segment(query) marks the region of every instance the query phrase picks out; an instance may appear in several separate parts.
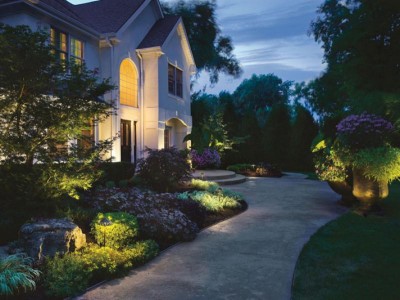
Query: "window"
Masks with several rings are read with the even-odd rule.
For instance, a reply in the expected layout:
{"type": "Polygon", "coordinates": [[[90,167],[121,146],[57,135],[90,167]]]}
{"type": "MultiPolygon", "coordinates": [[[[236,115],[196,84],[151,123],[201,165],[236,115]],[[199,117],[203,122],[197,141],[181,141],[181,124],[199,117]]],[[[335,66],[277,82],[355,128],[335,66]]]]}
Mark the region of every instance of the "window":
{"type": "Polygon", "coordinates": [[[79,152],[80,151],[87,151],[93,148],[94,144],[94,124],[93,120],[90,120],[87,125],[87,128],[86,128],[81,131],[81,135],[79,139],[77,139],[77,144],[79,152]]]}
{"type": "Polygon", "coordinates": [[[51,35],[50,33],[51,43],[55,49],[55,54],[58,60],[65,61],[68,59],[68,47],[67,34],[56,29],[52,28],[51,29],[51,35]]]}
{"type": "Polygon", "coordinates": [[[136,107],[138,107],[138,78],[137,71],[132,61],[126,59],[122,61],[120,68],[120,104],[136,107]]]}
{"type": "Polygon", "coordinates": [[[183,71],[170,64],[168,66],[168,89],[169,93],[175,95],[179,97],[183,97],[183,71]]]}
{"type": "Polygon", "coordinates": [[[81,66],[83,63],[83,42],[77,39],[71,37],[70,42],[71,56],[71,62],[77,65],[81,66]]]}
{"type": "Polygon", "coordinates": [[[69,60],[73,63],[78,65],[82,65],[83,61],[84,53],[84,47],[83,42],[73,37],[69,37],[66,33],[54,28],[51,28],[50,37],[51,43],[54,47],[54,51],[56,58],[61,61],[65,61],[69,60]]]}

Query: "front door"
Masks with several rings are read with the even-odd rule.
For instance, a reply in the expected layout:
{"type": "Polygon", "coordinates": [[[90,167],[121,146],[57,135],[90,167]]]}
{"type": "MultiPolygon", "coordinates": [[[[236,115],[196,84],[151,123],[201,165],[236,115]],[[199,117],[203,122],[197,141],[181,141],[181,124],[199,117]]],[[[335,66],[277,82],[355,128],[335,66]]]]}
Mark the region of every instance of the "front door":
{"type": "Polygon", "coordinates": [[[121,137],[121,161],[126,162],[131,162],[132,143],[131,136],[131,121],[125,120],[121,120],[121,127],[120,131],[121,137]]]}

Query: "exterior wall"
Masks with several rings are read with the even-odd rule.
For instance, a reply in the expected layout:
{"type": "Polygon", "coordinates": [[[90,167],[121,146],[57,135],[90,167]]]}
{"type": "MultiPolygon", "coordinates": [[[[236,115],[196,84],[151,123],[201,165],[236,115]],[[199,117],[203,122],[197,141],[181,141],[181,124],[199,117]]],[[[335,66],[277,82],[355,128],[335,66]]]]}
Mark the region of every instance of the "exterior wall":
{"type": "MultiPolygon", "coordinates": [[[[116,37],[118,41],[112,48],[108,47],[102,48],[100,52],[101,64],[104,65],[102,76],[106,78],[111,78],[117,89],[108,95],[108,99],[114,99],[117,110],[117,115],[113,116],[112,121],[113,125],[110,131],[114,137],[120,133],[120,127],[121,119],[131,121],[132,125],[132,131],[131,138],[134,142],[133,122],[137,122],[137,130],[136,135],[137,139],[137,155],[140,159],[143,155],[144,146],[153,147],[154,134],[151,128],[145,129],[145,125],[142,121],[141,105],[140,97],[141,90],[139,86],[138,91],[139,108],[135,108],[124,105],[120,105],[119,100],[119,72],[121,62],[125,59],[130,59],[136,67],[138,74],[138,85],[141,81],[140,60],[136,53],[136,49],[140,43],[145,37],[156,21],[161,17],[155,8],[156,1],[152,1],[130,25],[128,28],[116,37]]],[[[112,156],[114,161],[121,161],[121,142],[118,138],[114,143],[112,156]]],[[[148,96],[145,91],[145,99],[157,99],[158,95],[148,96]]],[[[144,101],[144,106],[146,107],[154,105],[150,102],[144,101]]],[[[156,79],[157,73],[154,74],[150,71],[148,75],[156,79]]],[[[104,124],[104,126],[109,126],[109,124],[104,124]]],[[[132,151],[132,160],[134,155],[132,151]]]]}
{"type": "MultiPolygon", "coordinates": [[[[153,0],[125,30],[106,43],[100,43],[100,39],[96,39],[61,20],[49,16],[45,16],[31,9],[25,11],[8,13],[0,12],[0,21],[12,26],[21,25],[28,25],[34,30],[38,29],[50,31],[50,27],[52,26],[84,42],[84,58],[88,69],[98,68],[100,77],[109,78],[117,88],[105,95],[105,101],[114,102],[116,108],[115,114],[102,123],[99,124],[95,133],[96,138],[103,140],[116,137],[120,132],[121,119],[130,121],[132,126],[132,162],[134,155],[133,141],[135,140],[134,121],[136,124],[137,158],[144,157],[143,150],[147,147],[155,149],[160,149],[164,147],[164,131],[167,125],[173,127],[171,141],[178,148],[186,147],[181,141],[186,134],[190,133],[192,124],[190,112],[190,69],[183,51],[182,42],[177,30],[162,48],[163,53],[157,52],[143,54],[143,69],[141,73],[141,60],[136,51],[138,46],[161,15],[157,7],[157,1],[153,0]],[[119,75],[121,62],[127,58],[132,61],[138,72],[138,100],[139,108],[120,105],[119,100],[119,75]],[[179,98],[168,93],[168,62],[183,70],[183,97],[179,98]],[[139,85],[143,81],[143,87],[139,85]]],[[[112,152],[108,155],[115,161],[121,161],[121,144],[120,139],[115,139],[112,152]]]]}

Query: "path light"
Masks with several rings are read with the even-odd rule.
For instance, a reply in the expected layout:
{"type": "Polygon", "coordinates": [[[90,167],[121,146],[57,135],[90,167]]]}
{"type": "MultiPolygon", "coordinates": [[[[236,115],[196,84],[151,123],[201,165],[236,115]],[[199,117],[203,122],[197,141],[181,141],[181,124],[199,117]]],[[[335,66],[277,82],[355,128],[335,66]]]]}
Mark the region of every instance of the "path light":
{"type": "Polygon", "coordinates": [[[256,166],[257,165],[253,164],[251,166],[254,172],[256,166]]]}
{"type": "Polygon", "coordinates": [[[204,180],[204,177],[205,173],[204,172],[200,172],[201,179],[204,180]]]}
{"type": "Polygon", "coordinates": [[[105,247],[106,243],[106,227],[111,226],[112,224],[112,223],[107,217],[103,217],[100,221],[99,223],[102,227],[103,231],[103,247],[105,247]]]}

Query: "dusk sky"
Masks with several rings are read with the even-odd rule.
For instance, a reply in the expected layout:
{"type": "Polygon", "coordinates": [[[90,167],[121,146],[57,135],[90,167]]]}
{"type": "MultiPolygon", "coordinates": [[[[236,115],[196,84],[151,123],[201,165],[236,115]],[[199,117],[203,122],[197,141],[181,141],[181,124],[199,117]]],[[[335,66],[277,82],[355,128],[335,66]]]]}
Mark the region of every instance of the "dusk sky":
{"type": "MultiPolygon", "coordinates": [[[[217,0],[218,7],[217,14],[217,19],[224,35],[229,35],[232,39],[235,48],[234,52],[241,63],[244,72],[241,78],[235,79],[221,75],[219,83],[212,88],[208,85],[208,75],[202,75],[193,89],[198,90],[205,86],[208,93],[218,93],[222,90],[233,92],[243,79],[248,78],[253,74],[264,74],[273,73],[285,80],[302,81],[307,81],[316,77],[324,68],[322,61],[323,52],[319,45],[312,38],[307,35],[311,21],[315,19],[318,6],[322,4],[323,0],[292,0],[288,1],[276,0],[217,0]]],[[[92,1],[76,0],[68,0],[72,3],[77,4],[92,1]]],[[[173,3],[174,0],[167,0],[173,3]]]]}

